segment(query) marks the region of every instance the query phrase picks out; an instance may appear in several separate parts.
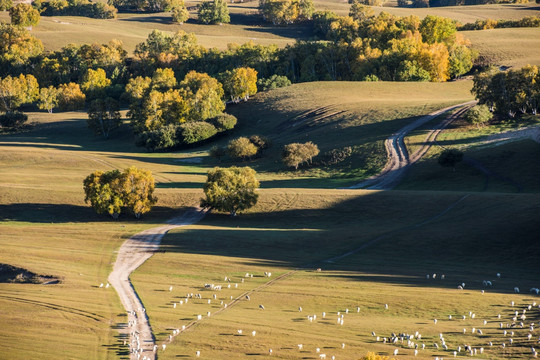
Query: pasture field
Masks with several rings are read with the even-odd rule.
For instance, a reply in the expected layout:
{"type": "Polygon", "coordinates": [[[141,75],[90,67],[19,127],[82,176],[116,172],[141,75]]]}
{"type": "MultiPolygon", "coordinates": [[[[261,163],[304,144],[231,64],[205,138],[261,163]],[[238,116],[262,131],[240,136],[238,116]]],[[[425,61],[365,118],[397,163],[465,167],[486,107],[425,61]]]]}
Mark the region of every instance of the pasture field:
{"type": "Polygon", "coordinates": [[[496,29],[477,31],[465,31],[461,33],[471,41],[472,47],[478,51],[483,61],[501,66],[508,66],[518,68],[528,65],[540,65],[540,29],[536,28],[511,28],[507,29],[496,29]]]}
{"type": "MultiPolygon", "coordinates": [[[[421,333],[427,350],[420,351],[419,358],[451,357],[451,351],[436,350],[432,345],[442,332],[451,350],[464,343],[487,349],[482,359],[523,358],[528,350],[525,329],[516,330],[516,346],[503,350],[500,345],[505,339],[499,327],[498,312],[507,320],[514,309],[509,303],[528,304],[539,299],[528,294],[511,294],[514,285],[526,290],[537,282],[538,269],[534,264],[540,250],[535,243],[535,233],[538,228],[533,216],[539,210],[538,195],[499,195],[474,193],[463,199],[464,192],[394,192],[280,189],[262,190],[260,203],[245,215],[232,219],[226,215],[211,214],[198,224],[173,231],[163,239],[163,252],[155,255],[132,276],[135,287],[145,300],[158,344],[167,343],[167,349],[159,354],[160,358],[194,357],[196,351],[201,351],[201,358],[211,359],[246,358],[267,358],[272,348],[274,357],[281,359],[317,359],[316,348],[330,357],[354,359],[370,350],[389,355],[398,347],[402,358],[413,358],[413,350],[403,345],[383,344],[370,335],[372,331],[383,338],[393,333],[421,333]],[[169,342],[168,337],[173,330],[192,323],[200,313],[204,319],[169,342]],[[359,252],[329,263],[324,261],[373,241],[373,245],[359,252]],[[223,284],[224,290],[216,292],[204,289],[206,283],[223,284]],[[494,280],[495,286],[481,293],[482,280],[494,280]],[[200,293],[202,298],[179,304],[190,293],[200,293]],[[219,312],[231,297],[241,299],[235,305],[219,312]],[[426,280],[426,274],[446,274],[446,279],[426,280]],[[344,313],[350,310],[344,317],[344,326],[337,325],[338,312],[344,313]],[[471,335],[471,327],[482,328],[484,335],[471,335]],[[496,224],[495,219],[504,219],[508,213],[519,215],[496,224]],[[439,218],[433,218],[453,204],[452,209],[439,218]],[[284,274],[289,274],[267,286],[262,285],[284,274]],[[456,289],[461,282],[466,282],[466,291],[456,289]],[[231,288],[226,288],[225,277],[231,278],[231,288]],[[242,294],[252,290],[249,302],[242,294]],[[264,272],[272,272],[272,279],[264,278],[264,272]],[[318,318],[311,323],[307,317],[315,314],[318,318]],[[486,343],[491,340],[498,345],[491,348],[486,343]],[[470,319],[469,310],[476,314],[476,319],[470,319]],[[297,344],[304,344],[303,352],[298,350],[297,344]],[[244,278],[246,273],[254,274],[254,278],[244,278]],[[494,275],[498,272],[503,274],[500,280],[494,275]]],[[[527,321],[539,321],[540,309],[530,311],[527,321]]]]}
{"type": "MultiPolygon", "coordinates": [[[[449,83],[419,83],[379,82],[374,83],[356,82],[323,82],[298,84],[282,89],[261,94],[247,103],[231,107],[229,111],[239,118],[240,124],[233,135],[248,136],[258,134],[268,136],[273,144],[263,158],[245,163],[258,171],[264,187],[341,187],[379,172],[386,163],[386,153],[384,149],[384,140],[391,134],[414,118],[440,108],[472,100],[469,90],[472,85],[471,81],[458,81],[449,83]],[[325,167],[297,172],[291,172],[284,168],[280,159],[282,146],[289,143],[311,141],[319,146],[321,153],[334,149],[340,149],[347,146],[353,147],[353,155],[348,159],[336,167],[325,167]],[[286,186],[279,183],[286,182],[286,186]]],[[[231,165],[230,160],[224,159],[222,165],[231,165]]],[[[221,143],[226,144],[227,139],[221,143]]]]}
{"type": "MultiPolygon", "coordinates": [[[[465,341],[480,347],[489,337],[503,342],[495,317],[500,311],[508,322],[511,300],[521,307],[539,298],[527,294],[529,287],[538,286],[537,246],[539,195],[419,191],[377,192],[327,189],[346,185],[378,172],[385,162],[384,139],[412,119],[442,107],[471,100],[469,80],[446,83],[305,83],[261,94],[230,109],[241,121],[230,137],[219,139],[220,146],[236,136],[258,134],[268,136],[274,144],[263,158],[239,163],[256,168],[262,181],[261,200],[255,208],[237,218],[212,213],[199,224],[176,230],[164,238],[163,249],[131,276],[150,317],[159,345],[176,329],[210,310],[211,316],[173,340],[159,358],[193,357],[197,349],[208,359],[266,357],[271,347],[278,359],[318,358],[313,349],[319,346],[328,357],[353,358],[370,350],[390,355],[395,347],[374,341],[371,331],[388,338],[392,332],[421,332],[428,347],[421,357],[451,356],[430,346],[443,331],[452,347],[465,341]],[[279,161],[280,147],[288,142],[313,140],[324,151],[353,145],[355,152],[348,162],[320,170],[285,171],[279,161]],[[208,303],[211,292],[200,289],[206,283],[224,283],[224,276],[233,278],[233,287],[216,294],[219,298],[208,303]],[[220,301],[253,289],[250,302],[243,299],[219,315],[220,301]],[[377,240],[371,247],[329,264],[323,261],[377,240]],[[467,314],[476,311],[478,321],[450,322],[446,316],[467,314]],[[470,337],[470,328],[487,319],[486,336],[470,337]],[[480,291],[482,279],[496,280],[497,271],[504,275],[483,296],[480,291]],[[172,308],[187,293],[202,293],[204,298],[172,308]],[[271,270],[272,278],[295,271],[270,286],[263,286],[269,279],[261,275],[271,270]],[[447,280],[426,282],[426,273],[447,274],[447,280]],[[349,308],[342,327],[336,324],[337,313],[349,308]],[[523,289],[524,294],[510,294],[515,285],[523,289]],[[319,318],[311,324],[306,317],[314,313],[319,318]],[[455,289],[462,281],[468,284],[465,291],[455,289]],[[247,272],[255,274],[253,278],[239,280],[247,272]],[[305,344],[305,352],[298,353],[298,343],[305,344]],[[433,324],[434,317],[441,317],[438,325],[433,324]]],[[[113,289],[98,288],[110,273],[117,249],[128,236],[157,225],[198,202],[207,169],[218,165],[227,166],[234,164],[229,158],[220,163],[206,156],[209,146],[171,153],[148,153],[133,145],[133,137],[127,124],[107,142],[88,132],[85,112],[51,114],[30,112],[31,127],[18,134],[0,134],[0,261],[44,275],[54,275],[62,281],[58,285],[0,284],[0,339],[3,345],[2,357],[13,359],[108,359],[127,358],[127,349],[116,331],[127,318],[113,289]],[[138,221],[124,215],[116,222],[97,215],[84,202],[82,181],[91,171],[124,168],[132,165],[152,170],[157,182],[158,207],[138,221]]],[[[514,346],[503,351],[500,346],[486,350],[485,359],[522,358],[529,347],[520,329],[514,346]]],[[[537,176],[523,171],[526,162],[509,163],[505,168],[532,184],[537,176]]],[[[534,158],[538,147],[514,143],[534,158]]],[[[412,350],[400,347],[401,358],[411,357],[412,350]]],[[[532,323],[540,320],[538,310],[529,314],[532,323]]],[[[453,190],[482,191],[473,187],[453,190]]],[[[422,188],[436,188],[426,182],[422,188]]]]}

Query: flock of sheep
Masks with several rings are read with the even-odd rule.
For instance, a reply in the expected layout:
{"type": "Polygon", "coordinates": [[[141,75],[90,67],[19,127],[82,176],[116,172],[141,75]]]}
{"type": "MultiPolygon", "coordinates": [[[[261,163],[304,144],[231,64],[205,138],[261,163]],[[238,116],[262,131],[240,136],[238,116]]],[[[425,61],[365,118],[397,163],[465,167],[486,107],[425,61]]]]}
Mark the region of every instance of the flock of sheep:
{"type": "MultiPolygon", "coordinates": [[[[540,341],[533,319],[540,320],[540,306],[535,301],[518,305],[513,301],[506,305],[501,313],[488,317],[485,313],[481,319],[472,310],[465,314],[441,314],[441,319],[433,319],[434,331],[439,334],[423,337],[419,331],[410,332],[396,331],[384,335],[371,332],[373,343],[378,343],[389,347],[386,352],[395,355],[412,355],[416,356],[427,349],[438,354],[442,353],[450,357],[488,355],[489,351],[496,349],[508,349],[513,347],[527,358],[537,358],[538,353],[535,347],[539,347],[540,341]],[[451,343],[446,340],[446,335],[441,331],[437,331],[437,326],[443,322],[456,328],[448,334],[452,337],[459,333],[472,337],[470,343],[451,343]],[[523,353],[524,346],[529,348],[528,354],[523,353]]],[[[203,289],[214,292],[211,296],[204,296],[199,293],[188,293],[180,300],[172,301],[172,307],[184,306],[194,299],[199,303],[205,303],[214,305],[219,302],[220,306],[220,312],[239,301],[250,301],[250,292],[246,292],[236,298],[232,296],[218,298],[217,293],[224,289],[238,288],[239,284],[228,277],[224,277],[224,285],[204,284],[203,289]]],[[[322,319],[328,321],[335,316],[337,326],[344,326],[346,315],[355,313],[361,315],[361,308],[357,306],[351,310],[347,309],[304,315],[305,321],[312,323],[322,319]]],[[[165,352],[168,343],[172,342],[175,337],[196,323],[212,315],[209,310],[204,317],[201,313],[190,323],[172,331],[161,346],[154,345],[154,354],[160,349],[165,352]]],[[[322,352],[322,346],[311,349],[307,349],[306,345],[297,344],[298,351],[311,353],[320,359],[336,359],[336,355],[327,354],[322,352]]],[[[434,275],[426,275],[427,279],[445,279],[445,275],[434,275]]],[[[254,274],[246,273],[244,277],[240,279],[240,284],[249,279],[253,278],[254,274]]],[[[494,281],[485,280],[482,283],[485,288],[492,288],[494,281]]],[[[236,329],[236,335],[244,335],[244,329],[236,329]]],[[[390,311],[390,306],[386,304],[380,306],[385,311],[390,311]]],[[[275,350],[270,348],[267,352],[269,356],[275,355],[275,350]]],[[[538,294],[537,288],[531,288],[530,292],[534,295],[538,294]]],[[[257,331],[246,331],[253,337],[257,336],[257,331]]],[[[465,289],[466,283],[460,283],[457,289],[465,289]]],[[[195,357],[201,357],[201,350],[194,352],[195,357]]],[[[136,349],[141,347],[134,343],[129,348],[136,349]]],[[[305,310],[299,305],[296,310],[301,313],[305,310]]],[[[264,276],[269,278],[273,275],[269,272],[265,272],[264,276]]],[[[266,309],[262,303],[258,307],[261,311],[266,309]]],[[[138,338],[134,336],[131,342],[137,342],[138,338]]],[[[341,343],[341,349],[345,348],[345,343],[341,343]]],[[[359,332],[366,332],[366,329],[359,329],[359,332]]],[[[435,360],[442,360],[442,357],[435,357],[435,360]]],[[[519,293],[517,286],[513,292],[519,293]]],[[[169,292],[174,291],[171,285],[169,292]]],[[[143,360],[150,359],[145,356],[143,360]]],[[[496,278],[501,278],[499,273],[496,278]]]]}

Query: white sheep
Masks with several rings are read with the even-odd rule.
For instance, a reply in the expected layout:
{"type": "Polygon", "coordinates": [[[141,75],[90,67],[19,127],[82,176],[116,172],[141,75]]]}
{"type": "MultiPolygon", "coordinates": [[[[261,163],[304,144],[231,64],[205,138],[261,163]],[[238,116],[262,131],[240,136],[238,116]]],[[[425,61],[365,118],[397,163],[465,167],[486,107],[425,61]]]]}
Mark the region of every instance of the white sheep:
{"type": "Polygon", "coordinates": [[[514,293],[519,293],[520,291],[518,287],[514,287],[514,293]]]}

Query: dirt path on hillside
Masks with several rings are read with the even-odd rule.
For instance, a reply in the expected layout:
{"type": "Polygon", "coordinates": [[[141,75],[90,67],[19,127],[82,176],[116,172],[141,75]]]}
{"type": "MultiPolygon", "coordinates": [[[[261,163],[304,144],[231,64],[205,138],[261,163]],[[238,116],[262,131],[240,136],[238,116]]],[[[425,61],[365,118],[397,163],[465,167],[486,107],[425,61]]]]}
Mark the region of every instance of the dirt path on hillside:
{"type": "Polygon", "coordinates": [[[129,334],[130,354],[130,359],[156,359],[153,349],[156,342],[143,305],[129,278],[130,274],[152,256],[154,252],[158,250],[162,238],[169,230],[182,226],[191,225],[201,220],[206,215],[206,210],[199,208],[195,208],[188,211],[181,216],[169,220],[166,225],[149,229],[134,235],[123,243],[118,251],[118,255],[112,271],[108,278],[109,282],[117,292],[124,307],[128,313],[128,327],[121,329],[120,333],[129,334]]]}
{"type": "Polygon", "coordinates": [[[349,189],[358,189],[363,188],[377,190],[389,190],[395,187],[399,182],[405,173],[407,167],[421,158],[432,145],[431,139],[436,138],[439,133],[454,120],[458,117],[461,111],[451,116],[444,121],[428,135],[428,139],[421,149],[417,151],[410,157],[405,145],[404,140],[408,133],[448,111],[462,107],[468,107],[474,105],[477,101],[471,101],[452,106],[438,110],[420,118],[404,127],[393,134],[385,141],[385,145],[388,156],[387,164],[379,174],[349,187],[349,189]]]}

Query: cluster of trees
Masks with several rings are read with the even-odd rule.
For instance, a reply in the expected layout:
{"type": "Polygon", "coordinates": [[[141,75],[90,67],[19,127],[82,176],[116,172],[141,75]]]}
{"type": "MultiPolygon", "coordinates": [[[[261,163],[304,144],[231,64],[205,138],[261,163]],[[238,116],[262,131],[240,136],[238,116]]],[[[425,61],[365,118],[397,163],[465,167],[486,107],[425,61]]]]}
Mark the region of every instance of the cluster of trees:
{"type": "Polygon", "coordinates": [[[94,2],[87,0],[52,0],[45,2],[34,2],[34,6],[38,8],[44,16],[81,16],[99,19],[113,19],[117,17],[118,10],[113,6],[100,2],[94,2]]]}
{"type": "Polygon", "coordinates": [[[178,5],[174,2],[178,0],[109,0],[108,3],[116,8],[121,11],[151,12],[160,12],[169,11],[178,5]]]}
{"type": "Polygon", "coordinates": [[[292,143],[284,146],[282,153],[282,160],[284,164],[288,167],[293,167],[297,170],[299,166],[304,163],[308,164],[312,164],[312,159],[320,153],[318,146],[310,141],[305,143],[292,143]]]}
{"type": "Polygon", "coordinates": [[[108,214],[115,219],[125,210],[133,214],[136,218],[140,218],[141,215],[150,211],[152,206],[157,202],[157,198],[153,195],[155,186],[155,182],[151,172],[149,170],[139,169],[133,166],[121,171],[113,170],[105,172],[100,171],[96,171],[86,177],[83,182],[86,203],[90,202],[91,205],[98,214],[108,214]]]}
{"type": "Polygon", "coordinates": [[[264,20],[270,22],[274,25],[286,25],[311,19],[314,12],[313,0],[260,0],[259,6],[259,10],[264,20]]]}
{"type": "Polygon", "coordinates": [[[298,43],[288,47],[290,65],[287,75],[294,80],[306,81],[319,80],[369,80],[404,81],[443,81],[461,76],[471,70],[477,55],[469,46],[468,42],[457,33],[456,23],[450,19],[430,15],[421,20],[417,16],[399,17],[383,12],[376,16],[370,8],[355,2],[351,7],[350,16],[340,17],[330,12],[319,12],[314,15],[314,26],[318,35],[332,41],[323,41],[298,43]]]}
{"type": "Polygon", "coordinates": [[[460,30],[482,30],[500,28],[507,28],[530,27],[540,27],[540,17],[534,16],[530,16],[520,19],[510,20],[504,19],[495,20],[493,19],[483,19],[485,20],[478,19],[473,23],[469,23],[462,25],[457,28],[460,30]]]}
{"type": "Polygon", "coordinates": [[[524,114],[529,112],[536,115],[540,104],[540,74],[537,66],[529,65],[517,70],[510,70],[505,72],[493,70],[478,74],[474,78],[472,92],[478,100],[479,104],[484,104],[488,106],[490,110],[500,114],[505,114],[513,118],[519,113],[524,114]]]}
{"type": "MultiPolygon", "coordinates": [[[[126,87],[126,93],[130,100],[130,110],[128,115],[131,119],[131,123],[134,130],[139,136],[138,144],[152,150],[170,148],[182,145],[189,145],[209,139],[218,133],[231,130],[236,124],[236,119],[231,115],[222,114],[226,106],[223,100],[225,93],[223,86],[218,80],[205,73],[190,71],[181,82],[177,82],[174,72],[169,68],[158,68],[151,78],[141,76],[130,79],[126,87]]],[[[236,99],[241,97],[245,98],[256,92],[256,73],[253,69],[245,68],[240,68],[222,75],[223,81],[231,98],[236,99]]]]}

